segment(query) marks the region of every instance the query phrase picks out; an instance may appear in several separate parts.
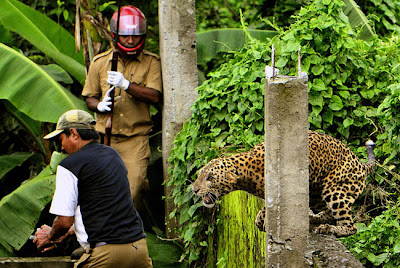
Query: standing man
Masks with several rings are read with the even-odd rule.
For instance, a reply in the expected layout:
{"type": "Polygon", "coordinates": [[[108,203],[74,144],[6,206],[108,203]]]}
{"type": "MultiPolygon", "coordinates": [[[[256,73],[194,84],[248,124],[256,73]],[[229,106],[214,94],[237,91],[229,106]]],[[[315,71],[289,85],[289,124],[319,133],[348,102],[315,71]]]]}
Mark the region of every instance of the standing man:
{"type": "Polygon", "coordinates": [[[158,103],[161,98],[162,87],[160,58],[156,55],[143,50],[146,38],[147,24],[145,16],[138,8],[131,6],[124,6],[120,8],[119,23],[117,10],[111,18],[111,30],[114,40],[114,46],[118,51],[118,64],[117,71],[111,71],[112,49],[95,57],[90,65],[86,81],[82,94],[85,98],[88,109],[95,112],[97,124],[95,129],[104,135],[108,113],[111,109],[111,102],[107,92],[110,88],[110,84],[116,87],[115,92],[111,135],[111,145],[121,156],[127,168],[131,194],[136,208],[140,213],[142,209],[142,200],[141,193],[148,188],[147,171],[150,155],[150,148],[148,135],[151,131],[153,125],[150,114],[150,104],[158,103]],[[118,26],[119,30],[117,35],[118,26]]]}
{"type": "Polygon", "coordinates": [[[141,218],[135,209],[128,188],[127,170],[122,160],[116,151],[108,146],[102,145],[97,142],[98,136],[94,126],[96,122],[90,114],[81,110],[70,110],[60,117],[57,124],[56,130],[45,136],[44,139],[58,138],[61,142],[61,148],[70,155],[59,163],[57,168],[56,181],[56,188],[49,213],[57,215],[51,227],[44,225],[37,231],[34,242],[39,250],[45,251],[53,248],[71,232],[72,225],[78,241],[86,251],[79,260],[74,267],[89,267],[95,266],[110,267],[152,267],[152,262],[148,254],[146,239],[141,218]]]}

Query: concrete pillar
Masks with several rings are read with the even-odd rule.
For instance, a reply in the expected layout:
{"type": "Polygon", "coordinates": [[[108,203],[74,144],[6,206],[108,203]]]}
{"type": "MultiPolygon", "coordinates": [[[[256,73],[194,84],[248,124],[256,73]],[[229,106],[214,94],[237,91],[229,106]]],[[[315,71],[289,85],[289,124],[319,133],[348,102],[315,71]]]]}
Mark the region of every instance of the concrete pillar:
{"type": "Polygon", "coordinates": [[[284,76],[266,79],[265,106],[265,180],[266,228],[267,233],[266,242],[266,267],[277,267],[294,268],[309,267],[305,258],[307,247],[307,238],[309,231],[309,220],[308,216],[309,208],[308,185],[308,102],[307,75],[303,73],[303,77],[294,77],[284,76]]]}
{"type": "MultiPolygon", "coordinates": [[[[170,155],[171,145],[176,135],[182,128],[184,120],[188,119],[191,114],[190,108],[197,98],[197,92],[194,90],[198,83],[197,68],[196,33],[195,0],[159,0],[159,23],[160,45],[160,53],[162,66],[163,84],[163,103],[162,128],[162,140],[163,170],[164,178],[168,183],[168,165],[167,160],[170,155]]],[[[169,197],[171,192],[168,186],[165,189],[166,203],[167,236],[172,237],[171,232],[176,225],[176,220],[169,220],[168,216],[175,207],[173,201],[169,197]]]]}

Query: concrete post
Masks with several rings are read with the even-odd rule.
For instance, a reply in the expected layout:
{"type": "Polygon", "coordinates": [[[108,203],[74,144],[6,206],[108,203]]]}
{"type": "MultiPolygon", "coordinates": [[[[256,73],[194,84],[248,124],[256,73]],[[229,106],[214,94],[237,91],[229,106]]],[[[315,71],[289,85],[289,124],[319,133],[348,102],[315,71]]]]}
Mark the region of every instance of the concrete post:
{"type": "Polygon", "coordinates": [[[266,80],[265,105],[265,176],[266,182],[265,186],[266,224],[267,235],[266,240],[266,267],[277,267],[294,268],[309,267],[305,259],[309,229],[308,164],[308,102],[307,75],[303,73],[303,77],[273,77],[266,80]]]}
{"type": "MultiPolygon", "coordinates": [[[[168,183],[168,165],[167,160],[170,155],[171,145],[176,135],[182,128],[184,120],[190,117],[191,113],[190,108],[197,98],[197,92],[194,90],[198,83],[197,68],[196,33],[195,0],[159,0],[159,20],[160,50],[163,78],[163,100],[162,131],[162,140],[163,170],[164,178],[168,183]]],[[[176,220],[169,220],[168,216],[175,207],[173,201],[169,198],[171,190],[167,187],[165,189],[166,203],[167,237],[173,237],[172,231],[176,225],[176,220]]]]}

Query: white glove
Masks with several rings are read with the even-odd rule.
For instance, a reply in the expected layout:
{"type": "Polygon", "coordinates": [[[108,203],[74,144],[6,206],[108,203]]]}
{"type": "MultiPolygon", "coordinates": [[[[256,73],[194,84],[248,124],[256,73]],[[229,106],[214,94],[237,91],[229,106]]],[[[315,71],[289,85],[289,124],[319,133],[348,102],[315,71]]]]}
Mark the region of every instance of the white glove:
{"type": "Polygon", "coordinates": [[[113,86],[107,91],[102,101],[98,103],[97,108],[98,111],[101,112],[111,111],[111,107],[108,107],[112,104],[110,95],[111,91],[115,89],[115,86],[113,86]]]}
{"type": "Polygon", "coordinates": [[[127,79],[125,79],[122,73],[114,71],[108,71],[108,76],[107,83],[108,83],[124,90],[125,90],[129,87],[130,83],[127,79]]]}

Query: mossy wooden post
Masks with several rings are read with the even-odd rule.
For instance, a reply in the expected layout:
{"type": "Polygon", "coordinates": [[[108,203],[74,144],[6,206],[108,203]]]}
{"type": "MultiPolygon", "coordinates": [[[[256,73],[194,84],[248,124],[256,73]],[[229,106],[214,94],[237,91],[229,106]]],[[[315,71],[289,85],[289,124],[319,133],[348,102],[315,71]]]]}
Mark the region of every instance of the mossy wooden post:
{"type": "MultiPolygon", "coordinates": [[[[305,257],[308,243],[307,239],[309,230],[308,165],[308,102],[307,75],[299,73],[298,77],[281,76],[266,78],[265,105],[265,174],[266,182],[265,186],[266,226],[266,254],[265,267],[277,267],[294,268],[309,267],[305,257]]],[[[274,55],[272,58],[274,63],[274,55]]]]}
{"type": "Polygon", "coordinates": [[[216,241],[208,246],[208,250],[214,253],[208,261],[208,267],[230,267],[253,268],[262,268],[265,264],[265,233],[258,230],[254,223],[257,213],[264,205],[263,200],[247,193],[243,191],[236,191],[227,195],[222,198],[222,203],[218,210],[220,220],[217,224],[216,241]]]}

